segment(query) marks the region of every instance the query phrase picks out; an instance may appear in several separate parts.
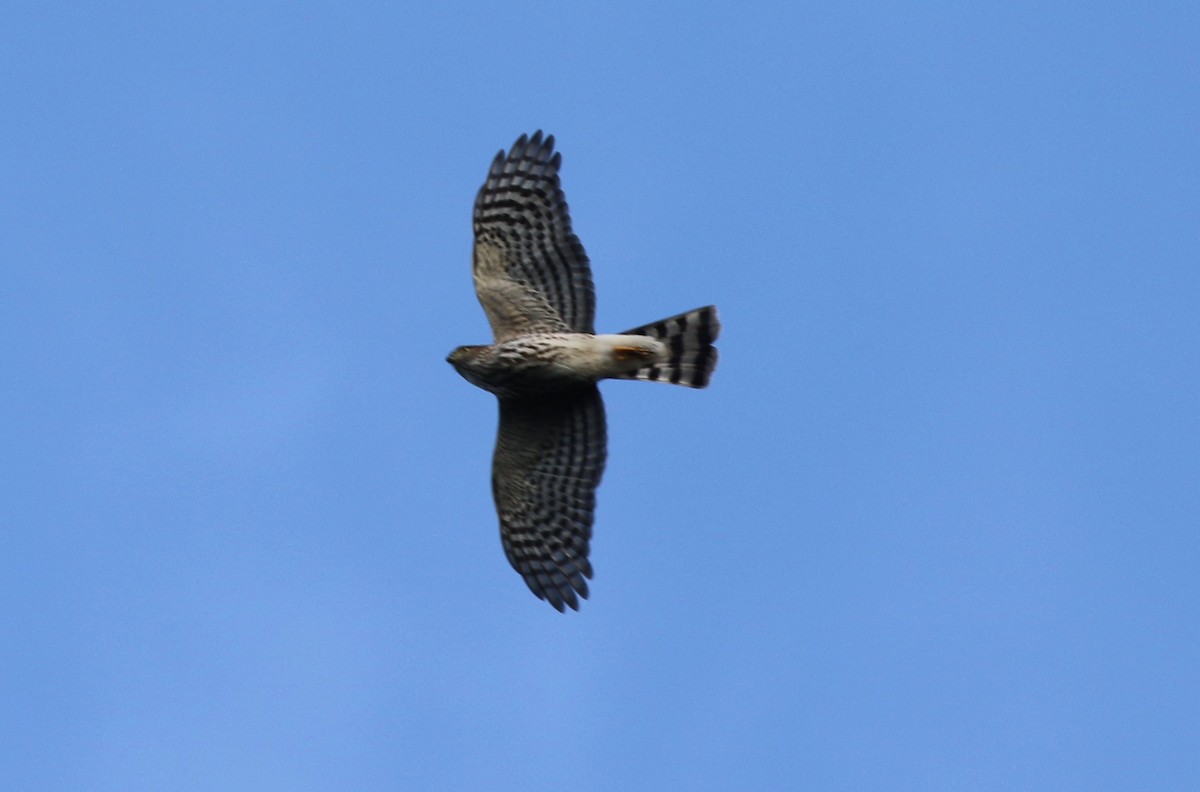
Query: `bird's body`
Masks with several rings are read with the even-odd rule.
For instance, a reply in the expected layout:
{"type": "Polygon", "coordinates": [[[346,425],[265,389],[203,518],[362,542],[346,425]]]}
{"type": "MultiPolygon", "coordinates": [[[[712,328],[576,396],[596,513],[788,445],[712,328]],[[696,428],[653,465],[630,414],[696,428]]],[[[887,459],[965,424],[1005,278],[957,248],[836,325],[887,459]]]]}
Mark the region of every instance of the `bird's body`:
{"type": "Polygon", "coordinates": [[[501,397],[535,396],[567,390],[603,379],[625,376],[653,361],[666,361],[669,351],[665,344],[650,337],[630,335],[598,335],[578,333],[556,333],[521,336],[489,346],[464,346],[454,351],[449,360],[468,381],[501,397]]]}
{"type": "Polygon", "coordinates": [[[606,421],[597,381],[612,378],[653,380],[699,388],[706,387],[716,362],[715,340],[720,329],[715,307],[708,306],[618,334],[596,335],[593,328],[594,292],[588,258],[573,231],[557,173],[561,156],[553,152],[553,136],[520,137],[510,151],[497,156],[474,204],[474,278],[477,295],[493,328],[494,344],[457,347],[447,359],[465,379],[499,397],[500,423],[493,463],[492,484],[506,556],[534,593],[560,610],[579,607],[577,596],[585,597],[592,570],[588,557],[597,488],[606,461],[606,421]]]}

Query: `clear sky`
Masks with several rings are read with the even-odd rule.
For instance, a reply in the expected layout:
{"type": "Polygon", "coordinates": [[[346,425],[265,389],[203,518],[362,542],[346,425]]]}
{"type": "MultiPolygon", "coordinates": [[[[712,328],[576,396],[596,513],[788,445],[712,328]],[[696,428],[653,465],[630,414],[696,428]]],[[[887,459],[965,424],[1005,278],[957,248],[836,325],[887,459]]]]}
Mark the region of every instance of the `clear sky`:
{"type": "Polygon", "coordinates": [[[7,790],[1200,790],[1200,7],[1195,3],[521,2],[7,3],[0,26],[0,713],[0,788],[7,790]],[[488,482],[497,407],[444,362],[450,348],[491,338],[470,281],[471,204],[494,153],[538,127],[556,135],[576,230],[594,262],[600,330],[617,331],[711,302],[722,311],[721,363],[708,391],[629,382],[606,383],[611,452],[595,525],[593,594],[580,613],[559,614],[532,596],[503,559],[488,482]]]}

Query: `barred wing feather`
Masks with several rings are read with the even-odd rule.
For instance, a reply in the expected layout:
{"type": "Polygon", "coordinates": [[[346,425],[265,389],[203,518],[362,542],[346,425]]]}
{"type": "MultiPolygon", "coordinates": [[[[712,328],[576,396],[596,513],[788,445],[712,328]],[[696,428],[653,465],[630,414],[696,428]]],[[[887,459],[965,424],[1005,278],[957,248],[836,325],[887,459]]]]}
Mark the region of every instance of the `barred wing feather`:
{"type": "Polygon", "coordinates": [[[531,137],[521,136],[506,155],[502,150],[493,161],[487,178],[476,197],[473,218],[475,240],[473,269],[476,292],[487,315],[497,342],[528,333],[562,332],[594,333],[594,290],[587,253],[572,230],[568,207],[557,175],[562,156],[554,151],[554,136],[543,137],[540,130],[531,137]]]}

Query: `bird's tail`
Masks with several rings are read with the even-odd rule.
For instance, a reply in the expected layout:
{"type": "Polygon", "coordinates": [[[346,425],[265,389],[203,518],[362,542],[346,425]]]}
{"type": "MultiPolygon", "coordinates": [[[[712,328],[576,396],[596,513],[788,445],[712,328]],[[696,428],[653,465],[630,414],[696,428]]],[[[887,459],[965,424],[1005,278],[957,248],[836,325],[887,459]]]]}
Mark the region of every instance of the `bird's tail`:
{"type": "Polygon", "coordinates": [[[628,330],[623,334],[650,336],[666,344],[668,348],[667,357],[623,375],[619,378],[656,381],[696,388],[707,387],[719,355],[713,343],[719,335],[720,327],[716,307],[710,305],[639,327],[628,330]]]}

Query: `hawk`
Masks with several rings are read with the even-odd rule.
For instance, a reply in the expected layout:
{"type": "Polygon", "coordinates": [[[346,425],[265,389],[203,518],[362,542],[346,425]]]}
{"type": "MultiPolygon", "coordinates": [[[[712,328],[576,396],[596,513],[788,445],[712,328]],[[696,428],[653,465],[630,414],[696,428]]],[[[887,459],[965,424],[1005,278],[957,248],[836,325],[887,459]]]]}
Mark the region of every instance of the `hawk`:
{"type": "Polygon", "coordinates": [[[707,306],[611,336],[594,334],[594,290],[588,257],[573,229],[558,174],[562,156],[554,151],[554,138],[538,131],[531,138],[523,134],[507,153],[499,151],[474,202],[473,276],[476,292],[494,333],[494,344],[458,347],[446,358],[465,379],[499,397],[499,430],[493,459],[492,486],[503,546],[509,561],[535,595],[562,613],[565,605],[577,611],[592,576],[589,552],[597,490],[606,463],[606,419],[597,381],[608,378],[646,380],[705,388],[718,359],[714,343],[720,328],[715,306],[707,306]]]}

